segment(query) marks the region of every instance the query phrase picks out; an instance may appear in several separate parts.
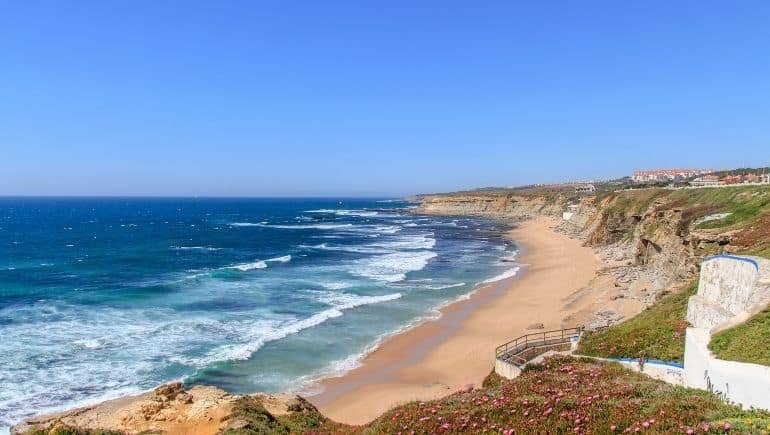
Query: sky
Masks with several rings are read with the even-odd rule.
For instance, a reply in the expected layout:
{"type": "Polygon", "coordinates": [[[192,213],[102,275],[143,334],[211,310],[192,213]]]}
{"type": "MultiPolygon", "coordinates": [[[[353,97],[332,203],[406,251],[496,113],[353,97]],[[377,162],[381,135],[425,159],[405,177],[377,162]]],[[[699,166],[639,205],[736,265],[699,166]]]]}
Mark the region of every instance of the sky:
{"type": "Polygon", "coordinates": [[[0,195],[297,196],[393,196],[491,186],[503,186],[624,176],[635,170],[675,167],[727,168],[770,165],[770,2],[678,1],[399,1],[10,1],[0,0],[0,195]]]}

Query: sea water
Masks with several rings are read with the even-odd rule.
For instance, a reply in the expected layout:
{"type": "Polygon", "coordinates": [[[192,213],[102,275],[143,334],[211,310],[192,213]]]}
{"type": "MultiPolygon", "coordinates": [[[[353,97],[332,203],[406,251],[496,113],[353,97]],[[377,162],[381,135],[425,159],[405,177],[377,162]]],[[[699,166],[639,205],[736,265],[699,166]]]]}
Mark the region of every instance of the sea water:
{"type": "Polygon", "coordinates": [[[478,285],[515,274],[515,245],[501,236],[502,224],[478,218],[423,216],[411,213],[409,203],[382,200],[268,199],[0,198],[0,429],[29,416],[143,391],[173,380],[218,386],[232,393],[309,391],[319,378],[355,368],[362,357],[389,336],[437,314],[437,308],[472,292],[478,285]]]}

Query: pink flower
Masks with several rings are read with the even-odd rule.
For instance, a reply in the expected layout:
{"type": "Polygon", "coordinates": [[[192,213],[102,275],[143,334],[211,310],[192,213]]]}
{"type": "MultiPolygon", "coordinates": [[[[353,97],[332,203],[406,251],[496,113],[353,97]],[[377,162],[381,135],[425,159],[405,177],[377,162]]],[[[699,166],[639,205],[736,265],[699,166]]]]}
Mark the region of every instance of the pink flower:
{"type": "Polygon", "coordinates": [[[613,425],[610,426],[610,430],[614,432],[615,430],[616,432],[617,426],[613,424],[613,425]]]}
{"type": "Polygon", "coordinates": [[[725,422],[723,427],[724,427],[725,432],[726,431],[728,431],[732,428],[731,427],[730,423],[726,422],[725,422]]]}
{"type": "Polygon", "coordinates": [[[690,428],[688,428],[686,432],[687,435],[691,435],[694,434],[694,430],[690,428]]]}
{"type": "Polygon", "coordinates": [[[447,430],[451,427],[450,426],[448,423],[444,423],[441,427],[442,429],[447,430]]]}

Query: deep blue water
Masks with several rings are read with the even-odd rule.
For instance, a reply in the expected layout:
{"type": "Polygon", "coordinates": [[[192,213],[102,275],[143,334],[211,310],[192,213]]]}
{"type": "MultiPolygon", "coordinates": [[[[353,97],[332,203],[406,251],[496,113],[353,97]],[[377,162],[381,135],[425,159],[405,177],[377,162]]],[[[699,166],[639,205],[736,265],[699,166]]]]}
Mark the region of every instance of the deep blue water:
{"type": "Polygon", "coordinates": [[[481,219],[410,215],[407,203],[371,200],[225,199],[128,199],[0,198],[0,428],[29,415],[144,390],[174,379],[216,385],[235,393],[313,389],[313,382],[321,376],[354,368],[360,356],[378,344],[383,338],[435,314],[435,308],[470,293],[478,283],[512,274],[515,247],[500,236],[501,225],[481,219]]]}

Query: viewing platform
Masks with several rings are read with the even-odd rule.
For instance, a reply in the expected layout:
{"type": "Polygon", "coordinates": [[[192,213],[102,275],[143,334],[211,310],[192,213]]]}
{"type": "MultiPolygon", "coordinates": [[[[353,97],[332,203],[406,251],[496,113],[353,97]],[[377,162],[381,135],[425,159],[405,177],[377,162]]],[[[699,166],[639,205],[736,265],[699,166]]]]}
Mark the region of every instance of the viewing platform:
{"type": "Polygon", "coordinates": [[[549,351],[565,352],[573,349],[584,330],[583,326],[577,327],[533,333],[524,335],[501,345],[496,348],[495,372],[505,378],[512,379],[518,376],[526,364],[535,358],[549,351]]]}

